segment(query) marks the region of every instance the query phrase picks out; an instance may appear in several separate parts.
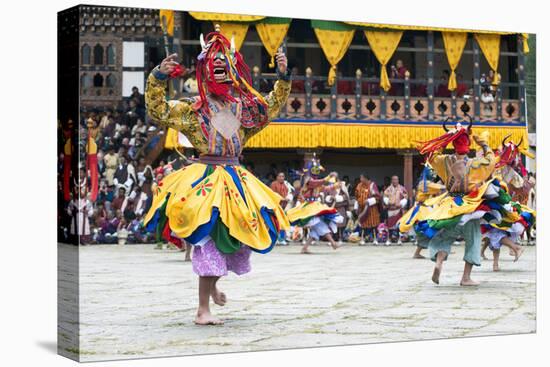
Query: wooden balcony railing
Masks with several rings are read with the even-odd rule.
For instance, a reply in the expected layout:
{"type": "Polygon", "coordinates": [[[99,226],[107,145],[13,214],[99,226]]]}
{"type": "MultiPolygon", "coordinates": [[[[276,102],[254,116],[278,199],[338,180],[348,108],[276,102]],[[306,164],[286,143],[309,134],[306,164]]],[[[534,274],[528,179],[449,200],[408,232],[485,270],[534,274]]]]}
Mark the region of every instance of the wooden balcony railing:
{"type": "MultiPolygon", "coordinates": [[[[502,98],[502,90],[507,87],[510,95],[518,94],[519,83],[502,83],[495,87],[493,101],[485,104],[481,95],[481,88],[474,88],[473,82],[465,83],[467,92],[459,96],[454,92],[447,92],[444,97],[427,93],[427,80],[413,79],[391,79],[392,87],[388,94],[378,87],[379,78],[347,77],[340,78],[331,88],[326,88],[326,77],[314,76],[297,76],[293,78],[297,87],[293,89],[285,107],[280,113],[279,120],[371,121],[384,122],[438,122],[447,119],[463,120],[466,114],[473,116],[475,121],[481,123],[522,123],[523,99],[502,98]]],[[[274,75],[256,75],[252,76],[255,88],[266,94],[276,80],[274,75]]],[[[435,84],[432,90],[447,90],[435,84]]]]}

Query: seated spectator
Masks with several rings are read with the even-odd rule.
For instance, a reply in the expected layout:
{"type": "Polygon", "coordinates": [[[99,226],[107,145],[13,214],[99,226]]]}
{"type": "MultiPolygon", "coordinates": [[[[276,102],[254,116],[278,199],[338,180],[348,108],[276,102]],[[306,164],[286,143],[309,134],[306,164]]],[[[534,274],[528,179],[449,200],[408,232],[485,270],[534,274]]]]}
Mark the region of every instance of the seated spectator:
{"type": "Polygon", "coordinates": [[[457,87],[455,91],[457,97],[463,97],[467,92],[468,88],[466,84],[464,83],[463,76],[461,73],[458,73],[457,76],[457,87]]]}
{"type": "Polygon", "coordinates": [[[354,93],[354,84],[352,81],[346,80],[341,80],[342,76],[342,72],[338,71],[337,76],[337,93],[341,95],[353,95],[354,93]]]}
{"type": "Polygon", "coordinates": [[[451,92],[448,88],[448,78],[444,73],[441,77],[435,93],[436,98],[437,97],[446,98],[450,98],[451,96],[451,92]]]}
{"type": "Polygon", "coordinates": [[[291,70],[292,83],[291,86],[291,93],[304,93],[305,91],[305,84],[304,80],[299,80],[294,78],[294,77],[299,76],[299,70],[297,66],[293,66],[291,70]]]}

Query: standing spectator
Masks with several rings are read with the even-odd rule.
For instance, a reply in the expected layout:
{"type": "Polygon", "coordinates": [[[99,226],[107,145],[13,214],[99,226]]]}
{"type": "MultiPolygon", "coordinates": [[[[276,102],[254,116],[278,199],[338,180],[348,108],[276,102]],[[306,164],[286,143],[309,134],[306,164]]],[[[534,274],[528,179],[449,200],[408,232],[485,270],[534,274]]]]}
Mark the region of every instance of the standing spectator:
{"type": "Polygon", "coordinates": [[[361,174],[360,177],[360,181],[355,190],[356,201],[357,199],[359,223],[361,227],[361,245],[365,245],[364,237],[365,233],[369,233],[373,237],[374,244],[378,244],[376,237],[376,228],[380,223],[380,212],[379,208],[380,200],[380,193],[375,182],[371,180],[367,175],[361,174]]]}
{"type": "Polygon", "coordinates": [[[91,233],[90,218],[94,213],[92,202],[87,197],[87,193],[85,187],[83,187],[78,198],[73,198],[69,203],[67,210],[68,215],[72,217],[70,229],[70,234],[75,237],[80,236],[80,244],[86,244],[89,242],[91,233]]]}
{"type": "Polygon", "coordinates": [[[118,154],[116,154],[114,150],[114,146],[111,145],[108,150],[108,153],[104,156],[103,160],[105,164],[105,176],[107,180],[107,184],[110,186],[114,186],[114,178],[118,163],[118,154]]]}
{"type": "MultiPolygon", "coordinates": [[[[398,244],[401,244],[401,236],[398,229],[398,223],[404,212],[407,202],[408,194],[404,186],[399,183],[399,177],[395,174],[391,179],[391,185],[385,189],[383,198],[384,204],[387,208],[388,212],[387,225],[390,231],[390,237],[394,236],[398,236],[398,244]]],[[[387,239],[386,245],[390,245],[390,238],[387,239]]]]}
{"type": "MultiPolygon", "coordinates": [[[[271,188],[275,193],[279,194],[282,198],[280,205],[283,208],[285,208],[288,202],[288,198],[289,190],[287,185],[285,181],[285,175],[283,172],[279,172],[276,177],[276,179],[271,184],[271,188]]],[[[279,237],[276,244],[284,245],[288,244],[285,238],[285,231],[281,230],[279,233],[279,237]]]]}

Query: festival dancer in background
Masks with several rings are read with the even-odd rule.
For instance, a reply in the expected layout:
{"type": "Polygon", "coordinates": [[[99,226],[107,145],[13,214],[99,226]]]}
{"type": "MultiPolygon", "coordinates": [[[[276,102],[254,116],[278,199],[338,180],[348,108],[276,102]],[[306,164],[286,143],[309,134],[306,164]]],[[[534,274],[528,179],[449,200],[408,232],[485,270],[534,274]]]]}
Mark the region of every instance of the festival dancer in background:
{"type": "Polygon", "coordinates": [[[474,286],[480,284],[471,279],[471,272],[474,265],[479,267],[481,260],[481,219],[487,222],[499,222],[503,215],[514,217],[519,215],[505,207],[509,200],[509,196],[498,180],[491,179],[496,163],[495,155],[488,145],[488,132],[484,132],[480,135],[472,135],[472,119],[467,129],[457,122],[455,129],[450,130],[443,124],[446,133],[438,138],[422,143],[419,149],[420,153],[427,156],[427,161],[446,186],[447,193],[438,197],[437,202],[433,203],[434,209],[421,221],[416,224],[415,229],[430,239],[429,246],[431,259],[436,262],[432,276],[432,282],[439,284],[443,263],[451,252],[451,245],[458,235],[465,239],[464,261],[465,265],[460,285],[465,286],[474,286]],[[482,151],[482,157],[469,158],[470,144],[470,135],[482,151]],[[454,154],[443,154],[442,150],[452,143],[454,150],[454,154]]]}
{"type": "Polygon", "coordinates": [[[531,154],[521,148],[522,140],[517,144],[511,141],[507,142],[508,136],[502,141],[502,148],[497,152],[498,160],[494,177],[500,180],[504,181],[512,195],[512,202],[508,205],[515,207],[520,216],[515,218],[504,217],[500,223],[488,223],[482,225],[482,230],[484,243],[481,250],[481,254],[484,259],[488,259],[483,255],[488,246],[493,252],[493,271],[500,271],[499,265],[500,249],[503,246],[508,247],[514,257],[514,261],[517,261],[522,254],[524,250],[518,243],[521,237],[525,231],[529,231],[535,220],[535,212],[525,205],[527,197],[524,193],[528,193],[531,188],[530,183],[527,182],[528,178],[527,172],[521,161],[521,154],[527,155],[531,154]],[[518,199],[523,200],[523,203],[513,200],[518,199]],[[512,222],[511,219],[518,219],[512,222]]]}
{"type": "Polygon", "coordinates": [[[333,249],[339,248],[332,236],[332,233],[336,233],[338,224],[343,222],[343,217],[338,213],[337,209],[330,207],[320,202],[320,195],[322,187],[327,184],[327,180],[323,179],[317,178],[323,169],[315,155],[306,165],[302,178],[303,182],[301,186],[300,197],[301,204],[287,211],[288,219],[292,225],[297,225],[308,229],[308,237],[301,250],[301,254],[310,254],[309,247],[314,239],[326,238],[329,242],[333,249]]]}
{"type": "Polygon", "coordinates": [[[200,325],[221,324],[221,320],[210,313],[210,298],[217,304],[223,306],[226,302],[226,295],[217,288],[218,279],[231,271],[239,275],[250,271],[250,252],[268,253],[275,245],[280,230],[288,228],[289,223],[279,204],[282,198],[266,186],[240,164],[238,158],[246,141],[263,129],[276,117],[289,96],[291,86],[286,57],[280,49],[276,55],[278,80],[266,98],[252,88],[249,69],[233,42],[224,37],[217,24],[215,31],[200,39],[202,50],[197,59],[196,70],[199,96],[185,99],[166,101],[167,79],[180,75],[183,69],[176,60],[177,54],[169,55],[148,77],[145,99],[148,111],[152,118],[162,126],[172,128],[184,134],[200,154],[198,161],[168,175],[158,184],[152,206],[144,221],[151,229],[164,222],[162,230],[166,238],[177,237],[194,246],[192,260],[193,270],[199,277],[199,303],[195,323],[200,325]]]}
{"type": "MultiPolygon", "coordinates": [[[[433,204],[439,201],[438,197],[445,193],[446,190],[444,185],[434,182],[437,178],[430,166],[426,164],[416,189],[415,204],[400,219],[398,224],[400,232],[404,234],[414,230],[415,223],[426,219],[428,214],[433,210],[433,204]]],[[[418,259],[422,259],[426,258],[421,253],[422,250],[428,248],[429,239],[421,232],[416,232],[416,249],[413,258],[418,259]]]]}
{"type": "Polygon", "coordinates": [[[343,219],[343,222],[337,224],[338,238],[338,245],[342,245],[344,234],[348,219],[348,211],[350,203],[350,198],[347,185],[345,181],[340,180],[337,172],[331,172],[328,177],[328,184],[325,188],[325,196],[324,200],[327,205],[336,209],[343,219]]]}
{"type": "Polygon", "coordinates": [[[361,229],[361,238],[360,245],[365,245],[365,234],[368,233],[372,236],[374,244],[378,244],[376,233],[376,229],[380,222],[380,211],[379,207],[381,195],[375,182],[371,181],[369,177],[361,173],[360,177],[360,181],[355,190],[355,196],[357,201],[358,219],[361,229]]]}

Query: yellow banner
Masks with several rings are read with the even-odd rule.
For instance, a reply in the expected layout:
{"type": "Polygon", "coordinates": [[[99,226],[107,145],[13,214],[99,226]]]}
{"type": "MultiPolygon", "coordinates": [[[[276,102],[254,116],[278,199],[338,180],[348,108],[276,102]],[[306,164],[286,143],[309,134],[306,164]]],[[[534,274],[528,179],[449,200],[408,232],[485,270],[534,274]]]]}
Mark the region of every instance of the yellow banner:
{"type": "Polygon", "coordinates": [[[495,85],[499,83],[499,79],[498,69],[500,49],[500,35],[486,34],[474,34],[476,39],[482,52],[494,73],[495,75],[493,82],[495,85]]]}
{"type": "Polygon", "coordinates": [[[451,71],[448,84],[448,88],[451,92],[457,88],[456,76],[455,71],[461,58],[464,49],[467,42],[468,33],[450,32],[442,32],[445,50],[451,71]]]}
{"type": "Polygon", "coordinates": [[[236,49],[239,51],[246,37],[249,25],[245,23],[222,22],[218,22],[221,28],[221,32],[226,38],[231,39],[231,37],[234,37],[236,49]]]}
{"type": "Polygon", "coordinates": [[[313,28],[322,49],[327,59],[331,66],[329,73],[327,82],[330,87],[334,84],[336,76],[336,64],[342,59],[349,47],[353,38],[354,30],[348,30],[344,31],[338,30],[328,30],[313,28]]]}
{"type": "MultiPolygon", "coordinates": [[[[425,141],[433,139],[445,133],[440,126],[393,125],[377,125],[342,123],[328,123],[310,124],[273,122],[269,126],[253,137],[246,143],[246,148],[262,148],[266,149],[287,148],[359,148],[382,149],[415,149],[418,141],[425,141]]],[[[504,137],[510,133],[512,141],[519,142],[523,136],[523,148],[526,149],[528,140],[526,127],[502,127],[474,127],[473,131],[478,134],[485,130],[490,132],[490,147],[494,149],[499,147],[504,137]]]]}
{"type": "Polygon", "coordinates": [[[169,36],[173,36],[174,34],[174,19],[175,15],[174,11],[170,10],[160,10],[159,12],[160,22],[161,28],[166,31],[166,32],[169,36]],[[164,25],[163,18],[164,17],[166,21],[166,29],[164,29],[164,25]]]}
{"type": "Polygon", "coordinates": [[[403,32],[401,31],[365,31],[365,35],[372,50],[381,65],[380,85],[386,92],[390,90],[391,86],[387,72],[386,65],[394,53],[401,39],[403,32]]]}
{"type": "Polygon", "coordinates": [[[528,33],[522,33],[522,38],[523,50],[524,54],[528,54],[530,50],[529,49],[528,41],[529,35],[528,33]]]}
{"type": "Polygon", "coordinates": [[[284,24],[278,24],[258,23],[256,25],[256,29],[261,40],[266,50],[271,57],[270,65],[268,66],[272,68],[275,67],[274,57],[278,49],[281,45],[289,29],[290,23],[284,24]]]}

